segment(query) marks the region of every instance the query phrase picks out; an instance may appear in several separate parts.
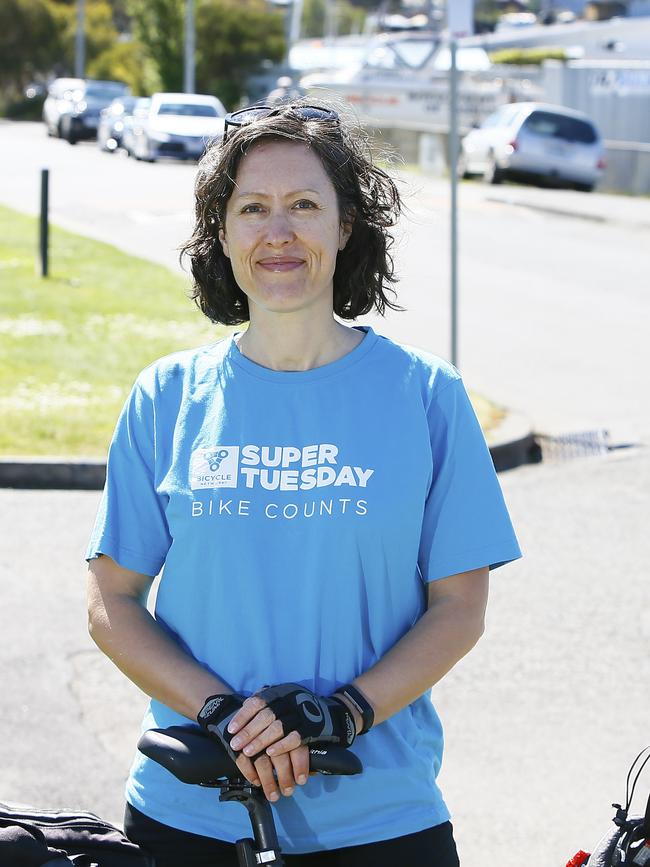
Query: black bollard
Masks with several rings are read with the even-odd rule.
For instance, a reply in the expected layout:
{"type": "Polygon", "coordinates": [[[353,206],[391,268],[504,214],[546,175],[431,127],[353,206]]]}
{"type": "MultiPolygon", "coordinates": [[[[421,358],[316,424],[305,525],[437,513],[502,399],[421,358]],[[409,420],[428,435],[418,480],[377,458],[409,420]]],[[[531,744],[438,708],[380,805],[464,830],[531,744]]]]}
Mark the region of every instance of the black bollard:
{"type": "Polygon", "coordinates": [[[49,228],[49,169],[41,169],[41,195],[39,245],[41,272],[42,277],[48,277],[49,228]]]}

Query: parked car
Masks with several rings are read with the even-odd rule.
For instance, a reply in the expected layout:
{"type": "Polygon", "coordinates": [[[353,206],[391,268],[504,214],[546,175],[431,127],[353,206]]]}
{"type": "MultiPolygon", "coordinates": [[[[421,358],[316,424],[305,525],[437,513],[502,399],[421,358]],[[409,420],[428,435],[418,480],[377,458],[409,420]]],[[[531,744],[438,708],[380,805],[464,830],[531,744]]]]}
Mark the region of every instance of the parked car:
{"type": "Polygon", "coordinates": [[[43,118],[49,134],[56,135],[66,139],[70,144],[75,144],[78,140],[96,137],[101,110],[109,105],[115,98],[129,96],[130,91],[126,84],[116,81],[105,81],[86,79],[55,79],[50,86],[43,108],[43,118]]]}
{"type": "Polygon", "coordinates": [[[151,99],[151,105],[148,116],[139,134],[134,135],[133,154],[137,159],[153,162],[160,157],[173,157],[183,159],[198,159],[203,153],[210,140],[223,137],[225,115],[226,111],[222,103],[215,97],[206,95],[170,93],[155,93],[151,99]]]}
{"type": "Polygon", "coordinates": [[[151,103],[151,98],[137,98],[131,113],[125,115],[123,121],[124,126],[122,131],[121,146],[126,152],[128,156],[134,156],[137,137],[142,134],[145,125],[149,114],[151,103]]]}
{"type": "Polygon", "coordinates": [[[600,179],[605,168],[604,147],[601,137],[594,123],[583,113],[559,106],[540,103],[511,103],[503,106],[484,120],[482,124],[463,138],[458,163],[461,176],[482,175],[487,182],[496,184],[508,177],[523,179],[544,180],[555,184],[572,186],[583,191],[591,191],[600,179]]]}
{"type": "Polygon", "coordinates": [[[48,135],[61,137],[61,120],[63,115],[71,111],[75,100],[75,94],[80,94],[84,84],[83,78],[57,78],[48,85],[47,94],[43,105],[42,116],[48,135]]]}
{"type": "Polygon", "coordinates": [[[101,110],[97,132],[97,144],[100,149],[109,152],[114,152],[121,146],[125,123],[125,119],[131,116],[139,99],[130,95],[113,100],[109,106],[101,110]]]}

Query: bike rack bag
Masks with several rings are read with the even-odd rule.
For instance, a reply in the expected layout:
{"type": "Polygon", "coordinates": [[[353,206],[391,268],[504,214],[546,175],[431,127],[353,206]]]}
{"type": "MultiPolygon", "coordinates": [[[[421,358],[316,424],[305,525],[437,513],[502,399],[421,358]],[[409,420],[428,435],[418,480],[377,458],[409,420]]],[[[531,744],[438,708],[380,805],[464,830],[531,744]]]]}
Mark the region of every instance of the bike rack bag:
{"type": "Polygon", "coordinates": [[[71,867],[154,867],[153,860],[143,853],[137,845],[129,841],[118,828],[89,812],[39,810],[15,804],[0,803],[0,867],[71,867]]]}

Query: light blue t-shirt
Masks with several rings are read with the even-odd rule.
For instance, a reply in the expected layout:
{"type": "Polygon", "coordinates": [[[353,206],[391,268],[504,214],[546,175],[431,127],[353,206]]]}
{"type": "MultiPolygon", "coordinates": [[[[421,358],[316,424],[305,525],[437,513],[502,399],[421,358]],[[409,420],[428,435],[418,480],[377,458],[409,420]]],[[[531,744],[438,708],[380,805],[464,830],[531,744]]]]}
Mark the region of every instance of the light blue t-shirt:
{"type": "MultiPolygon", "coordinates": [[[[296,681],[325,696],[370,668],[412,627],[426,609],[426,582],[488,565],[493,568],[521,556],[484,437],[456,368],[429,353],[394,343],[364,326],[365,337],[350,353],[336,361],[304,372],[273,371],[242,356],[233,338],[161,359],[139,375],[120,417],[110,449],[106,487],[86,557],[105,553],[122,566],[154,577],[164,566],[154,616],[191,655],[245,696],[265,685],[296,681]]],[[[450,818],[436,783],[443,747],[442,727],[427,693],[356,741],[352,748],[365,765],[361,776],[346,778],[317,776],[272,807],[282,848],[290,854],[361,844],[411,834],[450,818]]],[[[218,791],[183,784],[156,763],[137,754],[127,786],[127,800],[144,814],[171,826],[232,842],[251,833],[246,811],[239,804],[219,804],[218,791]]],[[[152,700],[142,728],[187,724],[189,720],[152,700]]]]}

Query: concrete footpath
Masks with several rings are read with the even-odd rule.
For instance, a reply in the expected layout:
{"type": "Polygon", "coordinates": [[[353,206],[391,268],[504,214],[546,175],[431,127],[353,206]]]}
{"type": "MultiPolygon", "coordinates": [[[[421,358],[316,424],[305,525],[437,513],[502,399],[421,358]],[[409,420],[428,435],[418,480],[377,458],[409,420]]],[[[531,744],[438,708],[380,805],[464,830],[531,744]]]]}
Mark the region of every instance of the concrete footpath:
{"type": "Polygon", "coordinates": [[[577,193],[567,190],[512,185],[483,186],[484,200],[545,213],[584,220],[594,223],[608,223],[638,229],[650,229],[650,197],[637,197],[597,193],[577,193]]]}

